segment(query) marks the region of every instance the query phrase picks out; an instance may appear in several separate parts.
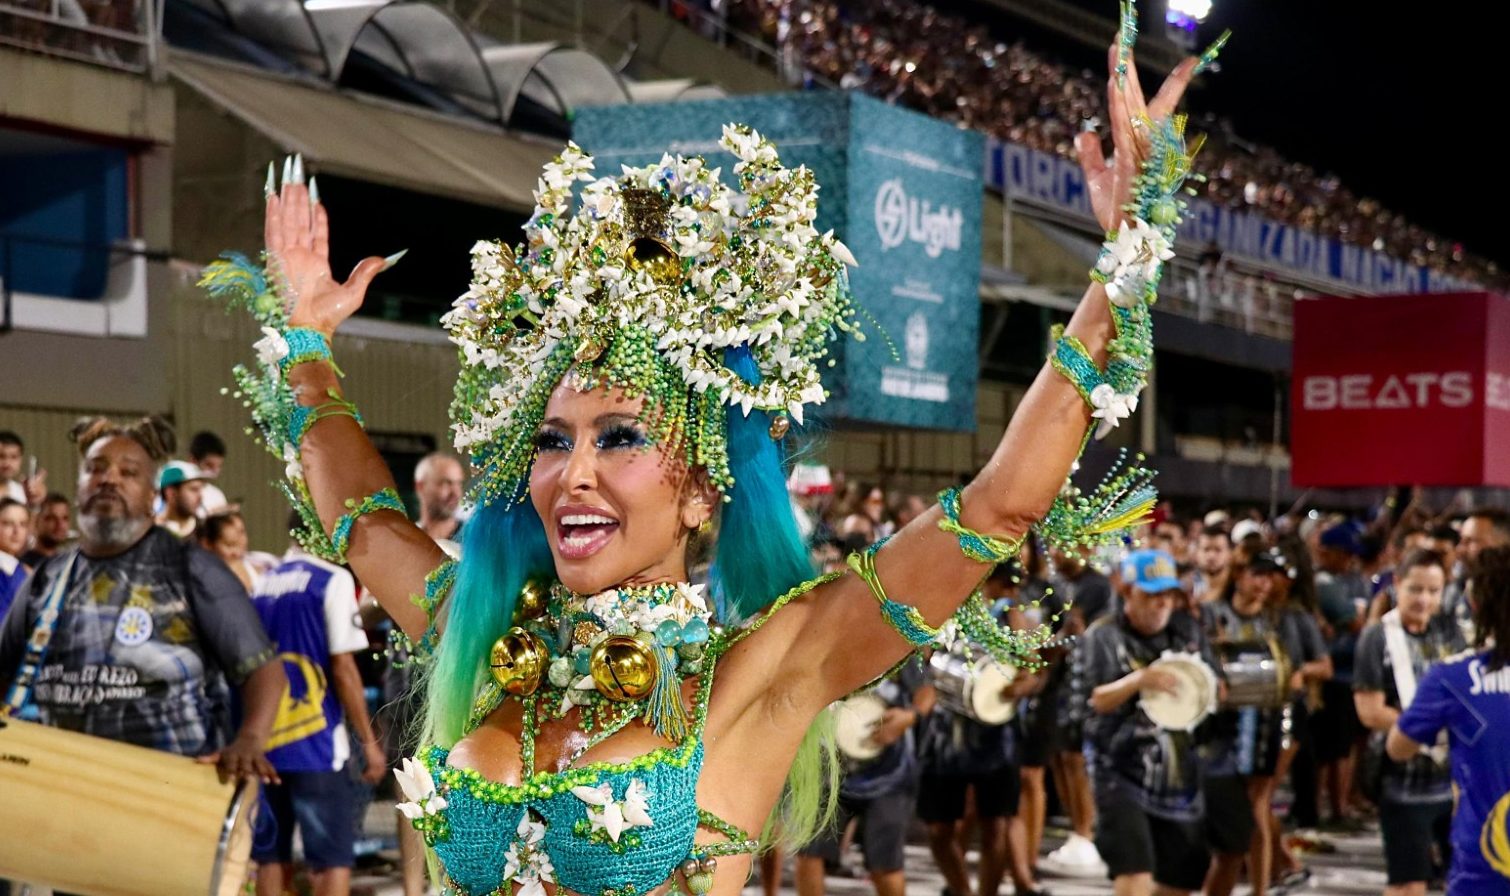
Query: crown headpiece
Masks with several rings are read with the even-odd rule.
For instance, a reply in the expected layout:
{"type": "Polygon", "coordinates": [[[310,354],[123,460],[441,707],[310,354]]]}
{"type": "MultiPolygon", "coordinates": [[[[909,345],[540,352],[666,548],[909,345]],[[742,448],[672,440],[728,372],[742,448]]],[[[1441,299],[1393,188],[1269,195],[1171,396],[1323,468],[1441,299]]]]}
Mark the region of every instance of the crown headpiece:
{"type": "Polygon", "coordinates": [[[836,331],[852,331],[854,314],[845,269],[856,261],[832,232],[820,234],[814,227],[818,186],[807,167],[783,168],[773,145],[745,126],[727,125],[720,143],[736,157],[737,193],[698,157],[665,156],[657,163],[593,180],[593,161],[573,143],[545,169],[534,193],[537,205],[518,247],[485,240],[472,247],[474,282],[442,319],[463,362],[451,411],[455,446],[474,460],[480,500],[520,494],[534,452],[534,437],[550,393],[568,373],[584,388],[615,387],[645,398],[645,419],[657,439],[678,443],[689,464],[705,466],[714,485],[726,492],[733,483],[728,464],[726,408],[772,412],[771,436],[779,438],[791,421],[802,424],[804,408],[826,399],[818,368],[836,331]]]}

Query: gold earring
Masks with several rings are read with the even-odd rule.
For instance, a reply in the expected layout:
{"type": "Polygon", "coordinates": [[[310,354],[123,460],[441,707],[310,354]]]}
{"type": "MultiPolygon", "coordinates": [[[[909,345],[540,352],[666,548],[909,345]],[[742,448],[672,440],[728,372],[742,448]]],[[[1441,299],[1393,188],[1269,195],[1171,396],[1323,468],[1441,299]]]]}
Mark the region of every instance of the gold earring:
{"type": "Polygon", "coordinates": [[[706,519],[697,527],[697,531],[700,536],[706,536],[711,533],[713,526],[711,517],[706,519]]]}

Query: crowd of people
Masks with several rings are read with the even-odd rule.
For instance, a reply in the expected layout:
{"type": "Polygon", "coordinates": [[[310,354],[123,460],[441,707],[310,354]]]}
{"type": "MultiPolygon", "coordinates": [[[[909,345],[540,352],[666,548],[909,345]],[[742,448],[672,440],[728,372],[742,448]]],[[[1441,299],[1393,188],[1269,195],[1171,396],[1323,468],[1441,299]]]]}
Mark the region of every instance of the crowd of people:
{"type": "MultiPolygon", "coordinates": [[[[845,758],[839,817],[831,832],[795,855],[795,886],[805,896],[823,893],[825,875],[842,872],[851,836],[878,894],[904,893],[904,845],[918,819],[951,894],[992,894],[1009,877],[1019,895],[1041,892],[1041,874],[1109,875],[1137,894],[1154,885],[1224,895],[1245,879],[1255,892],[1293,889],[1309,879],[1302,849],[1321,835],[1286,836],[1286,830],[1355,832],[1378,820],[1392,895],[1415,894],[1454,871],[1473,837],[1448,836],[1455,802],[1444,744],[1456,704],[1434,677],[1461,673],[1459,656],[1497,618],[1473,607],[1510,578],[1510,515],[1494,508],[1434,515],[1417,500],[1400,500],[1365,521],[1313,514],[1271,520],[1219,510],[1187,518],[1162,505],[1137,549],[1087,558],[1025,545],[1018,561],[999,566],[981,587],[997,613],[1014,628],[1051,624],[1058,635],[1036,667],[1013,670],[997,699],[1011,706],[1007,721],[979,718],[958,670],[981,668],[953,642],[905,665],[869,695],[885,707],[861,735],[875,750],[845,758]],[[1161,660],[1171,653],[1197,657],[1234,703],[1215,701],[1186,729],[1169,729],[1147,707],[1149,693],[1179,694],[1181,677],[1161,660]],[[1270,697],[1250,702],[1254,651],[1269,662],[1270,697]],[[1063,845],[1045,853],[1046,824],[1055,803],[1069,824],[1063,845]],[[970,881],[964,833],[981,838],[978,876],[970,881]],[[1280,694],[1273,696],[1273,663],[1287,670],[1280,694]]],[[[0,682],[26,675],[27,643],[51,584],[59,579],[92,605],[142,606],[146,626],[98,632],[76,622],[59,626],[22,717],[211,760],[268,782],[256,850],[259,893],[280,894],[292,878],[293,830],[301,831],[303,861],[319,893],[346,893],[360,827],[361,784],[377,784],[405,751],[413,709],[405,658],[383,650],[387,621],[346,570],[289,545],[279,554],[251,550],[239,506],[214,487],[227,450],[213,433],[197,434],[185,459],[172,458],[172,432],[155,420],[127,426],[96,419],[76,430],[81,462],[76,499],[40,488],[46,473],[23,469],[24,443],[14,432],[0,432],[0,613],[0,682]],[[102,639],[174,652],[183,675],[117,694],[59,687],[111,658],[102,639]],[[74,543],[87,549],[60,571],[74,543]]],[[[808,463],[795,466],[787,487],[816,569],[842,569],[845,556],[894,532],[928,508],[928,500],[808,463]]],[[[440,452],[420,461],[414,481],[419,525],[454,553],[464,521],[465,467],[440,452]]],[[[407,894],[425,892],[421,842],[406,836],[400,842],[407,894]]],[[[767,893],[780,886],[784,856],[771,851],[761,865],[767,893]]]]}
{"type": "MultiPolygon", "coordinates": [[[[383,660],[387,622],[346,569],[313,556],[291,541],[275,553],[251,549],[240,502],[226,497],[216,484],[226,456],[226,443],[211,431],[195,434],[184,458],[173,458],[176,437],[157,417],[123,425],[100,418],[84,421],[72,433],[80,454],[76,498],[45,490],[46,473],[24,465],[25,441],[13,431],[0,431],[0,618],[0,683],[9,701],[14,683],[22,686],[15,710],[19,718],[215,762],[227,776],[254,775],[265,783],[253,848],[257,893],[279,896],[293,888],[294,832],[298,830],[308,882],[322,896],[347,893],[371,787],[384,780],[407,745],[409,721],[400,701],[370,700],[368,694],[402,695],[408,681],[384,688],[384,677],[403,673],[383,660]],[[46,612],[54,582],[62,589],[61,602],[46,612]],[[124,684],[120,687],[75,687],[93,681],[124,684]],[[31,651],[43,631],[41,654],[31,651]]],[[[457,534],[463,465],[452,455],[434,454],[421,460],[414,475],[419,521],[438,539],[457,534]]],[[[407,895],[425,893],[422,849],[416,836],[400,839],[407,895]]]]}
{"type": "MultiPolygon", "coordinates": [[[[1001,609],[1029,622],[1051,620],[1066,644],[1044,653],[1044,668],[1018,671],[1006,696],[1021,701],[1014,721],[982,741],[979,724],[937,708],[921,716],[910,795],[953,893],[992,893],[1008,868],[1020,894],[1036,891],[1038,866],[1057,873],[1106,874],[1136,893],[1159,887],[1224,895],[1245,878],[1253,892],[1289,891],[1312,877],[1298,848],[1317,847],[1325,833],[1380,828],[1391,896],[1422,893],[1451,872],[1467,893],[1491,880],[1476,841],[1487,807],[1448,841],[1454,806],[1452,780],[1437,736],[1463,711],[1441,684],[1414,731],[1404,712],[1433,676],[1456,676],[1497,624],[1495,604],[1475,615],[1469,594],[1484,600],[1510,570],[1510,514],[1494,507],[1434,514],[1417,498],[1391,502],[1369,521],[1314,513],[1270,519],[1218,510],[1187,519],[1162,506],[1139,549],[1090,559],[1039,551],[1030,541],[1019,564],[1001,567],[985,587],[1001,609]],[[937,779],[917,790],[918,777],[956,766],[960,744],[984,744],[958,797],[970,788],[984,837],[979,890],[963,878],[955,826],[934,827],[937,779]],[[1159,661],[1169,653],[1197,656],[1223,693],[1190,726],[1170,728],[1146,707],[1148,693],[1180,693],[1179,670],[1159,661]],[[1065,844],[1040,860],[1048,779],[1071,828],[1065,844]],[[1415,756],[1409,736],[1433,750],[1415,756]]],[[[792,478],[793,502],[813,534],[816,560],[827,562],[889,532],[923,502],[816,467],[799,467],[792,478]]],[[[883,820],[894,841],[874,845],[875,832],[865,834],[866,866],[880,893],[899,862],[902,830],[883,820]]],[[[853,773],[865,788],[897,761],[861,763],[853,773]]],[[[926,683],[911,689],[908,707],[936,707],[926,683]]],[[[1480,771],[1480,803],[1504,790],[1480,771]]],[[[873,804],[884,820],[907,813],[884,799],[873,804]]],[[[886,717],[876,740],[899,742],[886,717]]]]}
{"type": "MultiPolygon", "coordinates": [[[[932,5],[896,0],[702,0],[687,4],[721,17],[728,27],[759,38],[774,48],[778,65],[793,86],[817,82],[859,91],[1014,142],[1073,160],[1077,121],[1106,121],[1104,89],[1093,72],[1075,70],[1023,45],[997,40],[986,27],[932,5]]],[[[1507,275],[1493,262],[1468,252],[1462,244],[1417,226],[1372,198],[1356,195],[1334,175],[1285,158],[1275,150],[1240,139],[1227,120],[1196,114],[1191,127],[1207,135],[1200,168],[1208,180],[1195,188],[1213,202],[1258,213],[1275,220],[1489,286],[1504,286],[1507,275]]]]}

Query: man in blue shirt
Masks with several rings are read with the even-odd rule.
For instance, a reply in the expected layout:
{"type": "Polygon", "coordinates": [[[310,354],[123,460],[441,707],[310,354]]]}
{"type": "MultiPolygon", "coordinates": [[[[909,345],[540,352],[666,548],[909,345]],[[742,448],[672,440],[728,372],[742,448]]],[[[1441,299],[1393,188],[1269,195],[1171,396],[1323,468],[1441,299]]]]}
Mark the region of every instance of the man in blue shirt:
{"type": "Polygon", "coordinates": [[[366,636],[356,619],[357,605],[354,580],[348,571],[291,547],[281,563],[258,585],[253,601],[287,671],[289,685],[281,701],[266,754],[282,780],[264,790],[269,810],[260,817],[253,857],[259,864],[258,894],[278,896],[291,881],[292,837],[296,825],[301,831],[304,853],[317,896],[340,896],[349,892],[353,847],[355,795],[345,768],[351,750],[343,723],[349,724],[364,753],[363,779],[375,784],[386,772],[386,756],[371,728],[362,684],[353,654],[369,647],[366,636]]]}
{"type": "Polygon", "coordinates": [[[1431,667],[1421,680],[1415,698],[1390,732],[1387,747],[1390,757],[1403,763],[1424,748],[1435,749],[1442,730],[1447,730],[1452,779],[1459,793],[1451,830],[1452,854],[1448,884],[1449,896],[1486,896],[1510,892],[1510,765],[1505,758],[1510,752],[1510,547],[1483,548],[1476,560],[1467,595],[1474,606],[1476,648],[1431,667]]]}

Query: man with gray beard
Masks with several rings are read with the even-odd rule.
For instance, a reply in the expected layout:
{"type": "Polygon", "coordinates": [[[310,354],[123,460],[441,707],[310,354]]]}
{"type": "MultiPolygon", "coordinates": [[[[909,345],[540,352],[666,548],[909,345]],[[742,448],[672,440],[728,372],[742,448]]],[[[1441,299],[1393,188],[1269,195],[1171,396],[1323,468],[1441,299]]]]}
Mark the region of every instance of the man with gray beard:
{"type": "Polygon", "coordinates": [[[154,416],[125,426],[101,417],[80,421],[71,433],[81,457],[77,488],[79,543],[44,562],[13,603],[0,629],[0,690],[13,705],[26,689],[44,724],[215,762],[224,777],[277,778],[263,753],[287,678],[244,587],[217,557],[153,524],[152,503],[159,469],[175,447],[173,431],[154,416]],[[239,689],[241,724],[234,736],[230,729],[228,682],[239,689]]]}

